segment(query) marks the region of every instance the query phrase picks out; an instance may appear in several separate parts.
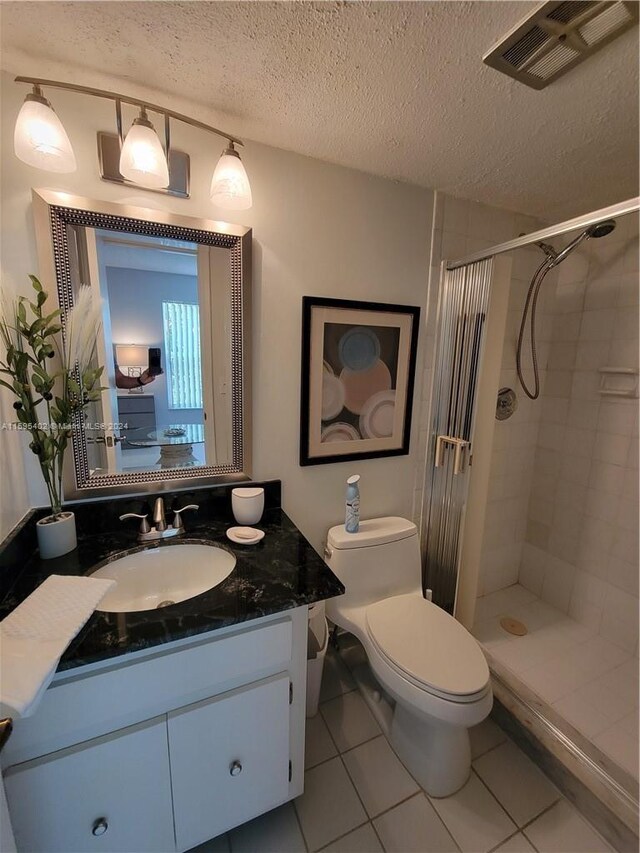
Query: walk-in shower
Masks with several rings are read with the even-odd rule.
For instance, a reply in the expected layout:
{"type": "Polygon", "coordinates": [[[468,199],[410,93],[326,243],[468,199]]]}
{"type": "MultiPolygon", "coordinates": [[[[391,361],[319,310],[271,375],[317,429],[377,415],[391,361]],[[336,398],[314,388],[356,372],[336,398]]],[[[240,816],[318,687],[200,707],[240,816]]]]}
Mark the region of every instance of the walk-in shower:
{"type": "Polygon", "coordinates": [[[535,244],[545,252],[545,258],[536,271],[531,281],[527,295],[521,321],[517,345],[516,360],[518,379],[523,390],[530,399],[538,399],[540,392],[540,386],[536,338],[536,321],[538,297],[542,286],[547,274],[565,260],[571,252],[578,248],[585,240],[607,236],[616,228],[616,222],[612,218],[588,227],[574,239],[562,250],[558,252],[548,243],[541,241],[535,244]],[[533,374],[533,389],[529,387],[524,376],[523,361],[523,351],[528,317],[530,318],[529,341],[530,345],[531,367],[533,374]]]}
{"type": "MultiPolygon", "coordinates": [[[[638,275],[638,198],[549,228],[529,228],[528,235],[480,249],[458,260],[441,259],[428,455],[422,519],[425,585],[434,600],[470,628],[484,649],[492,671],[495,695],[580,782],[616,815],[619,849],[629,849],[629,839],[637,830],[638,804],[638,275]],[[520,392],[517,373],[526,371],[523,356],[525,329],[534,333],[536,368],[530,394],[520,392]],[[500,389],[503,402],[497,415],[495,401],[500,389]]],[[[461,246],[477,245],[479,238],[468,231],[461,246]]],[[[518,221],[502,216],[504,230],[518,221]]],[[[481,216],[478,230],[490,231],[481,216]]]]}

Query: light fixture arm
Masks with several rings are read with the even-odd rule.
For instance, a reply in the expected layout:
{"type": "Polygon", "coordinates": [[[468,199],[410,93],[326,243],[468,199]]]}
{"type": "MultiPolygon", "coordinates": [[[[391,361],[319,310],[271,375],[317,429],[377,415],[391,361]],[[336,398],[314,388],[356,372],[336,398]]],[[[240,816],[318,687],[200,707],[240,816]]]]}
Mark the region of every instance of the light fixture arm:
{"type": "Polygon", "coordinates": [[[165,140],[169,151],[169,119],[171,118],[197,128],[217,135],[237,145],[244,146],[242,140],[226,132],[185,115],[151,103],[147,101],[109,91],[63,82],[23,76],[17,76],[14,82],[30,84],[35,87],[48,87],[66,90],[114,101],[116,106],[116,118],[119,123],[118,132],[122,142],[122,127],[121,104],[125,103],[134,106],[148,109],[153,112],[159,113],[165,116],[165,140]]]}

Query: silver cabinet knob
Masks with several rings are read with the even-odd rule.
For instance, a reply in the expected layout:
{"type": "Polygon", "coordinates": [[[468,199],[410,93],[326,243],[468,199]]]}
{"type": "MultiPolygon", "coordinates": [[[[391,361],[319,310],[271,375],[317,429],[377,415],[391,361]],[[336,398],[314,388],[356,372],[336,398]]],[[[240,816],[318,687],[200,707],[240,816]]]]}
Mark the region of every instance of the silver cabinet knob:
{"type": "Polygon", "coordinates": [[[92,827],[92,835],[97,837],[102,835],[107,832],[108,827],[108,823],[105,817],[101,817],[96,819],[92,827]]]}
{"type": "Polygon", "coordinates": [[[231,763],[229,770],[231,776],[235,777],[239,775],[242,771],[242,764],[236,760],[231,763]]]}

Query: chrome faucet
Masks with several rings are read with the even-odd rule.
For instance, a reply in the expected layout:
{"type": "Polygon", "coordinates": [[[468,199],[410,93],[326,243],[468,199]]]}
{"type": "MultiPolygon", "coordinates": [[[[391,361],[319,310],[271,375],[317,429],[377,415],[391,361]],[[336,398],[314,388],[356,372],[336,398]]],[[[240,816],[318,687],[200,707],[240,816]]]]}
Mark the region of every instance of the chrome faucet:
{"type": "Polygon", "coordinates": [[[167,538],[182,534],[185,530],[181,514],[188,510],[199,510],[199,505],[191,504],[174,511],[174,519],[171,525],[166,524],[164,500],[161,496],[155,500],[153,515],[153,526],[148,525],[147,514],[127,513],[120,516],[120,520],[131,518],[137,518],[141,520],[138,536],[138,541],[149,541],[167,538]]]}

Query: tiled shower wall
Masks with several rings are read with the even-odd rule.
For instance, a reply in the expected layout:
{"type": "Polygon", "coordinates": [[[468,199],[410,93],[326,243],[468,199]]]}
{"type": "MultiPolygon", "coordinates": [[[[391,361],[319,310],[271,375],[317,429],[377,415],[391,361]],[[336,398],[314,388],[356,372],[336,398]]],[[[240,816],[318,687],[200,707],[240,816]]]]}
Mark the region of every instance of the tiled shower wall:
{"type": "Polygon", "coordinates": [[[553,320],[546,378],[541,399],[535,404],[541,412],[526,536],[519,579],[521,584],[581,622],[599,631],[604,637],[633,652],[638,645],[638,400],[599,395],[600,367],[638,368],[638,217],[620,218],[615,231],[605,238],[589,240],[557,268],[557,290],[551,308],[553,320]]]}

